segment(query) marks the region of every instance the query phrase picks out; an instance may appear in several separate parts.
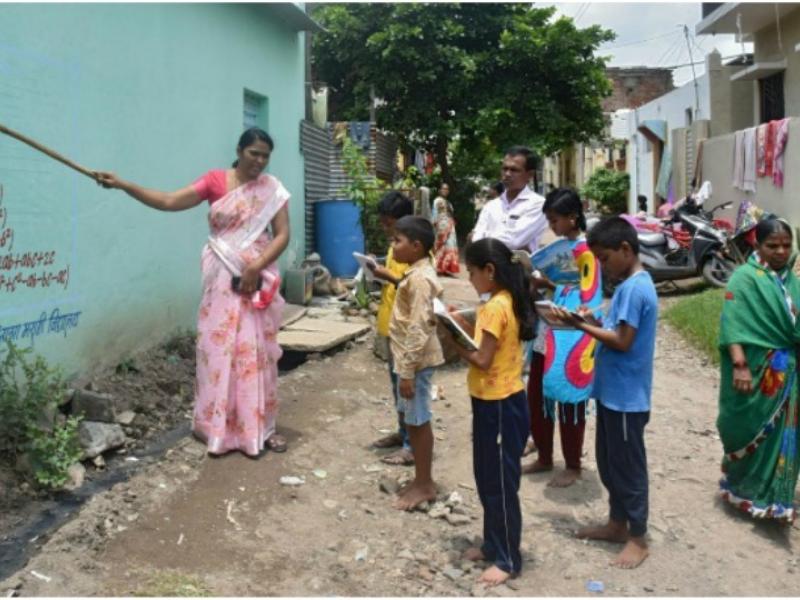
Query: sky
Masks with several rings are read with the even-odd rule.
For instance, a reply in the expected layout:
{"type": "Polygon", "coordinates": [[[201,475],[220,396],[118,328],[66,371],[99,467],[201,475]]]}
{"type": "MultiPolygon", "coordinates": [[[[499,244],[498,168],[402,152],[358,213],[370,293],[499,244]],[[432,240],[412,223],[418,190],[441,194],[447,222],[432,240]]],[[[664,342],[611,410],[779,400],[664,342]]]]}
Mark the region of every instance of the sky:
{"type": "MultiPolygon", "coordinates": [[[[682,25],[687,24],[693,61],[703,61],[706,54],[716,48],[724,58],[739,55],[743,46],[736,42],[733,35],[694,35],[695,26],[701,19],[701,4],[696,2],[657,3],[653,2],[568,2],[558,3],[544,2],[534,4],[538,6],[555,6],[558,13],[575,19],[577,27],[587,27],[596,23],[618,34],[615,40],[601,46],[598,54],[612,56],[608,66],[637,66],[662,67],[684,65],[673,70],[673,76],[676,87],[686,83],[692,78],[688,47],[682,25]]],[[[705,71],[704,64],[695,64],[695,72],[698,77],[705,71]]],[[[752,51],[752,44],[745,44],[746,51],[752,51]]]]}

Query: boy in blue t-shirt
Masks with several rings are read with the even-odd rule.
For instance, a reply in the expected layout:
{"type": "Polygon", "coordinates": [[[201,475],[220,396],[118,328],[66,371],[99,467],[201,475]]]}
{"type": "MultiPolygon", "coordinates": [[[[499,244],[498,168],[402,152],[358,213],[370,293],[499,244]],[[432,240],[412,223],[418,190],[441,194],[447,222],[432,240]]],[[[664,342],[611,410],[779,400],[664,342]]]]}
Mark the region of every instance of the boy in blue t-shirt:
{"type": "Polygon", "coordinates": [[[609,492],[610,512],[608,524],[583,528],[576,535],[581,538],[624,543],[624,548],[612,564],[622,568],[635,568],[649,555],[645,538],[648,514],[648,479],[643,430],[649,419],[658,303],[656,291],[650,275],[643,268],[638,256],[638,242],[636,230],[625,220],[619,217],[612,217],[596,225],[588,234],[588,244],[602,266],[605,276],[614,281],[621,281],[614,293],[608,313],[601,323],[592,317],[590,311],[581,309],[578,313],[585,319],[581,321],[562,309],[554,312],[564,321],[596,338],[599,343],[595,358],[595,375],[593,396],[597,401],[596,459],[601,480],[609,492]]]}

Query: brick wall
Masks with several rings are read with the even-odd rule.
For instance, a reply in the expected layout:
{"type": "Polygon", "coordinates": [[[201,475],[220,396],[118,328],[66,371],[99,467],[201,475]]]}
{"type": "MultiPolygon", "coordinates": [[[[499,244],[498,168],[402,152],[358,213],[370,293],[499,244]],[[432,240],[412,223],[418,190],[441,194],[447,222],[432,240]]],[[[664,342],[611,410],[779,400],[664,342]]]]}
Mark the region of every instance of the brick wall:
{"type": "Polygon", "coordinates": [[[629,68],[621,67],[617,68],[609,68],[605,71],[613,86],[613,94],[603,100],[603,112],[611,112],[623,108],[636,108],[674,89],[671,70],[666,69],[639,67],[629,68]]]}

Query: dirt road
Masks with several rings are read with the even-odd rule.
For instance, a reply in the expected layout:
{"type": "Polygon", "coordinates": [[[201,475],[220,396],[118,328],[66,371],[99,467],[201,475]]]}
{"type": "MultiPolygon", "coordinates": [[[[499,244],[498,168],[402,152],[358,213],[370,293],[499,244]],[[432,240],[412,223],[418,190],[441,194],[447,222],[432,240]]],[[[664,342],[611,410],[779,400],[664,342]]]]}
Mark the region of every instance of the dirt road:
{"type": "MultiPolygon", "coordinates": [[[[436,442],[434,472],[445,496],[457,491],[464,502],[455,501],[453,524],[423,512],[401,513],[391,508],[391,498],[378,484],[410,472],[408,468],[384,466],[368,443],[394,425],[384,365],[373,356],[367,343],[323,360],[304,365],[281,379],[283,406],[279,423],[291,446],[286,455],[267,454],[254,461],[238,454],[209,460],[199,444],[187,438],[162,461],[89,502],[75,519],[52,535],[24,569],[0,584],[0,592],[19,585],[19,595],[115,595],[148,594],[409,596],[414,595],[488,595],[513,596],[586,595],[587,581],[601,581],[607,595],[797,595],[800,582],[794,550],[799,530],[755,523],[720,505],[715,497],[720,447],[715,431],[717,371],[704,365],[673,331],[660,325],[652,418],[647,433],[651,487],[651,557],[636,571],[623,571],[607,566],[617,549],[609,544],[580,542],[571,535],[579,525],[606,518],[607,503],[593,460],[594,421],[589,420],[583,481],[568,489],[546,488],[547,475],[525,477],[522,484],[524,573],[509,585],[488,591],[474,584],[479,572],[459,559],[459,553],[481,530],[480,511],[471,474],[470,413],[463,366],[441,368],[434,379],[446,395],[434,404],[436,442]],[[278,478],[289,475],[305,479],[297,488],[278,484],[278,478]]],[[[463,281],[449,281],[447,294],[467,298],[471,292],[463,281]]]]}

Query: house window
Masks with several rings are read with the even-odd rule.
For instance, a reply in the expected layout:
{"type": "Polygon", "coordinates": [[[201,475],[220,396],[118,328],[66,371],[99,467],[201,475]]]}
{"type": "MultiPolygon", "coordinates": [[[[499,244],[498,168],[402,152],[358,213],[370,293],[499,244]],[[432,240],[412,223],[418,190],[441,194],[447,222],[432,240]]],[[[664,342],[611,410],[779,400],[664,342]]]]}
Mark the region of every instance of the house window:
{"type": "Polygon", "coordinates": [[[760,94],[760,100],[761,116],[760,123],[764,123],[774,120],[782,119],[785,117],[784,94],[784,73],[780,72],[763,79],[759,80],[760,94]]]}
{"type": "Polygon", "coordinates": [[[243,121],[244,129],[248,129],[252,127],[258,127],[267,130],[267,100],[265,97],[245,89],[243,99],[243,121]]]}
{"type": "Polygon", "coordinates": [[[693,119],[693,112],[691,108],[686,108],[685,111],[685,124],[687,127],[692,125],[693,119]]]}

